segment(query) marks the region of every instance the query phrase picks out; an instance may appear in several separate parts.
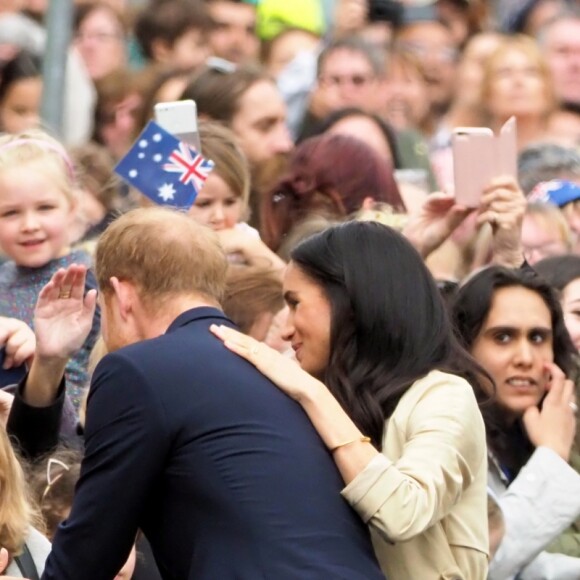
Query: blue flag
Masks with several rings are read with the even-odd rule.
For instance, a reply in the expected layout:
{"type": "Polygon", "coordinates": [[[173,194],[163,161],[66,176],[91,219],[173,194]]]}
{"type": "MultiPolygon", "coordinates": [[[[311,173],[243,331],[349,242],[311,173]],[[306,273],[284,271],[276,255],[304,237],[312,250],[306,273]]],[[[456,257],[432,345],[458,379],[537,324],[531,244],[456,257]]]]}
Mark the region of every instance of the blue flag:
{"type": "Polygon", "coordinates": [[[156,204],[186,209],[190,208],[214,166],[213,162],[206,159],[187,144],[180,141],[153,121],[150,121],[129,151],[120,161],[115,168],[115,172],[129,184],[139,190],[156,204]]]}

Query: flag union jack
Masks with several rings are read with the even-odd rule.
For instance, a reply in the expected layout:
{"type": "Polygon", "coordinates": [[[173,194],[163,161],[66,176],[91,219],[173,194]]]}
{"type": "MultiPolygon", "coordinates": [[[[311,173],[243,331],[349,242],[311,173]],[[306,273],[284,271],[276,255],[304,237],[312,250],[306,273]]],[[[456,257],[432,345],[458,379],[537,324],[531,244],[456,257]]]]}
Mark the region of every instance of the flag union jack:
{"type": "Polygon", "coordinates": [[[213,163],[199,154],[194,154],[194,151],[184,143],[179,143],[178,148],[173,151],[169,157],[169,162],[164,164],[163,168],[166,172],[175,173],[179,173],[179,181],[185,185],[191,183],[197,192],[201,189],[213,167],[213,163]]]}
{"type": "Polygon", "coordinates": [[[183,209],[187,209],[191,207],[214,165],[212,161],[205,158],[187,144],[180,141],[153,121],[150,121],[128,152],[119,162],[114,171],[131,186],[137,189],[156,204],[183,209]]]}

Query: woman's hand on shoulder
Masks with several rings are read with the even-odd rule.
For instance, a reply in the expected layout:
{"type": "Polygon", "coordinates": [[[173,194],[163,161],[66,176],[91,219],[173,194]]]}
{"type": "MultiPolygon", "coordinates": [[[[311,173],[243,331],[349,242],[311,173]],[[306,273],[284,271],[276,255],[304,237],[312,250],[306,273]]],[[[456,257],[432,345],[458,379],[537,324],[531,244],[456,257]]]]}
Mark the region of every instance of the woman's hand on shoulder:
{"type": "Polygon", "coordinates": [[[561,369],[556,364],[548,364],[546,369],[551,375],[548,393],[544,399],[541,410],[535,406],[527,409],[523,417],[524,426],[531,442],[537,447],[543,446],[551,449],[568,462],[576,431],[576,416],[577,408],[574,393],[574,385],[572,381],[567,379],[561,369]]]}
{"type": "Polygon", "coordinates": [[[264,343],[258,341],[236,330],[226,326],[211,325],[210,329],[213,334],[221,340],[228,349],[250,362],[285,393],[300,403],[309,398],[313,397],[319,388],[325,388],[323,384],[305,371],[293,360],[273,349],[264,343]]]}

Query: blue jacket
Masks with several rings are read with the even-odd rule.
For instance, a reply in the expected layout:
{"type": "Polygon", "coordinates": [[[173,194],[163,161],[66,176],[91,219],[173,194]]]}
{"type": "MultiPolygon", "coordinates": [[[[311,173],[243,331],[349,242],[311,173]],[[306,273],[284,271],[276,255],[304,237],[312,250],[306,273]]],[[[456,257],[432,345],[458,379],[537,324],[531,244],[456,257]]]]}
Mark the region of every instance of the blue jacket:
{"type": "Polygon", "coordinates": [[[382,580],[365,525],[340,496],[343,483],[330,455],[299,405],[282,393],[251,365],[228,350],[209,331],[210,324],[231,324],[218,309],[203,307],[182,313],[163,336],[128,346],[104,357],[94,373],[88,404],[86,424],[86,451],[72,512],[57,532],[43,578],[59,580],[111,580],[122,567],[140,527],[149,540],[163,579],[185,580],[382,580]]]}

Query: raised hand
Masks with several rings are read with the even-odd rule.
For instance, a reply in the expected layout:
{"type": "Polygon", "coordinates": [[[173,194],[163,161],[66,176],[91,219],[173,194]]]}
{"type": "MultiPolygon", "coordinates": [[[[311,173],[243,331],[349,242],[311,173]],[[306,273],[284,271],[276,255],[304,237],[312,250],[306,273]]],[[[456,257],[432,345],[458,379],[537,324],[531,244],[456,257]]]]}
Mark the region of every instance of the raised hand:
{"type": "Polygon", "coordinates": [[[0,317],[0,346],[5,347],[5,354],[3,368],[7,369],[20,366],[26,362],[30,362],[35,353],[36,347],[36,341],[34,333],[30,327],[24,322],[15,318],[0,317]]]}
{"type": "Polygon", "coordinates": [[[473,210],[457,203],[452,195],[438,192],[430,194],[425,200],[417,213],[411,216],[402,232],[424,258],[441,246],[473,210]]]}
{"type": "Polygon", "coordinates": [[[491,225],[493,237],[493,245],[494,263],[508,267],[518,267],[522,264],[524,259],[521,241],[521,229],[526,206],[525,196],[515,180],[510,177],[502,177],[493,181],[483,193],[477,221],[479,225],[486,223],[491,225]]]}
{"type": "Polygon", "coordinates": [[[551,376],[549,391],[544,400],[541,410],[535,406],[527,409],[523,417],[524,426],[530,440],[536,447],[543,446],[551,449],[568,462],[576,430],[576,413],[578,408],[574,399],[574,383],[567,379],[557,365],[551,363],[546,366],[546,370],[551,376]]]}
{"type": "Polygon", "coordinates": [[[97,294],[95,290],[91,290],[84,296],[87,267],[80,265],[72,264],[68,268],[58,270],[40,292],[35,310],[34,323],[37,347],[37,356],[44,358],[50,358],[67,359],[80,349],[90,332],[95,311],[97,294]]]}
{"type": "Polygon", "coordinates": [[[321,387],[321,383],[301,368],[296,362],[263,343],[233,329],[222,325],[212,325],[209,330],[221,340],[228,349],[242,357],[251,363],[283,391],[288,395],[299,402],[308,394],[321,387]]]}

